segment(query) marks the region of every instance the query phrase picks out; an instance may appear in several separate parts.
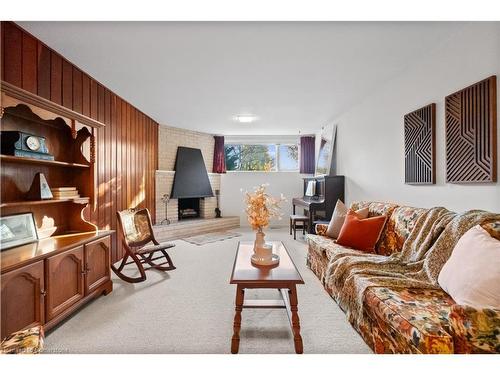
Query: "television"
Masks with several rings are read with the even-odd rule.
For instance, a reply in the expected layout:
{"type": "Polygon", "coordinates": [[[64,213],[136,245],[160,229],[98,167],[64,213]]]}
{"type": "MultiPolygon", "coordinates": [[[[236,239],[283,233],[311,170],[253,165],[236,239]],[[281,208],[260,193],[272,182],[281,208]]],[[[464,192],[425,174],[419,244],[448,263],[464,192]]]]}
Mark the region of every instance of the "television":
{"type": "Polygon", "coordinates": [[[322,131],[318,138],[319,138],[319,144],[317,144],[318,151],[317,154],[317,159],[315,173],[316,176],[327,175],[331,175],[333,171],[332,168],[332,161],[335,142],[336,130],[336,126],[327,126],[323,127],[322,131]]]}

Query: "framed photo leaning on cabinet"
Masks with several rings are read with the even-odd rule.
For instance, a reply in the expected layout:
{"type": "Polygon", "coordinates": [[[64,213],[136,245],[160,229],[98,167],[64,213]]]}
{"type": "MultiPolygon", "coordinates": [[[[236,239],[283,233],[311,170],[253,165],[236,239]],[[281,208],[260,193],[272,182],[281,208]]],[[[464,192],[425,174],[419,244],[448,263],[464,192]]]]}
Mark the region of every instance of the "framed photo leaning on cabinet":
{"type": "Polygon", "coordinates": [[[1,251],[9,249],[13,247],[19,246],[37,241],[38,239],[34,218],[32,213],[20,213],[18,214],[0,217],[0,249],[1,251]]]}

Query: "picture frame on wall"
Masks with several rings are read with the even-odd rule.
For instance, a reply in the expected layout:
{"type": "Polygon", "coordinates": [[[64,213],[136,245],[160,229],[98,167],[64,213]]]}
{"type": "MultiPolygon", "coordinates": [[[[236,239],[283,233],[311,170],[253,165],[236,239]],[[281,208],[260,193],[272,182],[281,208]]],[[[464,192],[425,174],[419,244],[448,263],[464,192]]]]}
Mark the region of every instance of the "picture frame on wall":
{"type": "Polygon", "coordinates": [[[404,117],[404,183],[410,185],[430,185],[436,183],[436,104],[432,103],[407,114],[404,117]]]}
{"type": "Polygon", "coordinates": [[[497,77],[494,75],[447,96],[445,100],[445,128],[446,162],[446,183],[497,183],[497,77]]]}
{"type": "Polygon", "coordinates": [[[12,215],[0,217],[0,249],[1,251],[37,241],[38,237],[35,221],[32,213],[21,213],[12,215]]]}

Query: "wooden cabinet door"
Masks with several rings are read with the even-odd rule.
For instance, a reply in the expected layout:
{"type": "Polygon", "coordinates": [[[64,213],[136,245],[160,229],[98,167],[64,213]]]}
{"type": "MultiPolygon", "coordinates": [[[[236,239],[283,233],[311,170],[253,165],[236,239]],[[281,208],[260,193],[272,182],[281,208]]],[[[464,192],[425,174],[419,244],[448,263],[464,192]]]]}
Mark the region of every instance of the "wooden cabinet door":
{"type": "Polygon", "coordinates": [[[110,279],[110,236],[91,242],[85,245],[85,269],[86,273],[85,284],[85,294],[87,295],[106,282],[110,279]]]}
{"type": "Polygon", "coordinates": [[[2,339],[10,333],[38,324],[44,324],[44,267],[43,260],[13,271],[8,272],[2,275],[0,279],[1,287],[1,330],[0,335],[2,339]]]}
{"type": "Polygon", "coordinates": [[[79,300],[83,298],[84,294],[84,250],[82,245],[78,247],[64,252],[46,259],[47,265],[47,321],[53,318],[68,308],[79,300]]]}

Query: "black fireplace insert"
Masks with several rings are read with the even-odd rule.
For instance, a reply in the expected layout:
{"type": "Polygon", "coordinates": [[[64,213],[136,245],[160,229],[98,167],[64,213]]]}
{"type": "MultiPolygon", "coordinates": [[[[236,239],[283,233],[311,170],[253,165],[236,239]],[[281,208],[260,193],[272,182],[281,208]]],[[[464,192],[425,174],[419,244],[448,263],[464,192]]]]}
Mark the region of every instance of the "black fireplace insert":
{"type": "Polygon", "coordinates": [[[181,220],[196,218],[200,217],[200,198],[178,198],[178,219],[181,220]]]}

